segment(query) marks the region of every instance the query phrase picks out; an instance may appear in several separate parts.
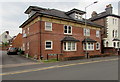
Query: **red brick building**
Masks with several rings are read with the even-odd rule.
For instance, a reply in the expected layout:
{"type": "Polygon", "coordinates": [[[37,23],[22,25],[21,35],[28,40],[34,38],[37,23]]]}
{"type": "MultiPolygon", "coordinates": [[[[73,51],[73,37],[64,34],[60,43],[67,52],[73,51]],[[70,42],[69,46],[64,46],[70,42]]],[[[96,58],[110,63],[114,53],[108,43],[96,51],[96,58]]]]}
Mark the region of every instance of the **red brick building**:
{"type": "Polygon", "coordinates": [[[86,52],[90,53],[87,55],[101,55],[101,46],[100,48],[101,42],[101,38],[100,31],[102,27],[103,26],[98,25],[94,23],[90,22],[87,21],[87,28],[85,25],[85,19],[82,18],[82,15],[86,13],[85,12],[77,9],[73,9],[67,12],[59,11],[61,10],[51,9],[47,9],[34,6],[30,6],[25,12],[30,17],[19,27],[22,28],[23,38],[23,50],[25,50],[25,53],[31,55],[32,57],[37,56],[38,58],[43,57],[45,60],[47,56],[47,54],[63,54],[58,56],[62,58],[76,57],[79,58],[77,57],[85,56],[85,52],[86,52]]]}
{"type": "Polygon", "coordinates": [[[14,47],[22,49],[22,34],[20,33],[15,37],[13,38],[11,46],[12,45],[14,47]]]}

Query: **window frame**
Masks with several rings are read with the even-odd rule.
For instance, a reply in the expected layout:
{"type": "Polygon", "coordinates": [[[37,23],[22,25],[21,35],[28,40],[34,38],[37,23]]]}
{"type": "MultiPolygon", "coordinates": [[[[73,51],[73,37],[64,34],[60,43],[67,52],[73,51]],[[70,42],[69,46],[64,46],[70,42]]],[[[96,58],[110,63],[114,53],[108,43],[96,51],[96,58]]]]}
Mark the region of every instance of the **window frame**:
{"type": "Polygon", "coordinates": [[[89,50],[94,50],[94,43],[90,43],[90,44],[91,49],[89,50]],[[92,44],[92,45],[91,46],[91,44],[92,44]]]}
{"type": "Polygon", "coordinates": [[[53,48],[53,41],[49,40],[46,40],[45,43],[45,50],[52,50],[53,48]],[[46,48],[47,45],[46,42],[51,42],[51,48],[46,48]]]}
{"type": "Polygon", "coordinates": [[[50,22],[45,22],[45,30],[48,31],[52,31],[52,23],[50,22]],[[51,23],[50,24],[51,29],[48,29],[47,27],[47,23],[51,23]]]}
{"type": "Polygon", "coordinates": [[[28,41],[27,43],[27,50],[29,50],[29,45],[30,45],[28,41]]]}
{"type": "Polygon", "coordinates": [[[82,20],[82,16],[80,14],[76,13],[75,14],[75,19],[82,20]]]}
{"type": "Polygon", "coordinates": [[[6,39],[9,37],[6,35],[3,37],[6,39]]]}
{"type": "Polygon", "coordinates": [[[109,46],[109,42],[107,40],[105,43],[106,48],[107,47],[109,46]]]}
{"type": "Polygon", "coordinates": [[[115,30],[115,38],[119,37],[118,36],[118,32],[119,31],[115,30]]]}
{"type": "Polygon", "coordinates": [[[113,25],[116,25],[117,24],[117,20],[118,19],[114,18],[113,18],[112,22],[113,20],[113,25]]]}
{"type": "Polygon", "coordinates": [[[119,49],[120,45],[120,42],[117,42],[117,46],[119,49]]]}
{"type": "Polygon", "coordinates": [[[25,51],[25,43],[23,43],[22,46],[22,50],[25,51]]]}
{"type": "Polygon", "coordinates": [[[113,39],[115,36],[115,31],[113,29],[112,34],[113,39]]]}
{"type": "Polygon", "coordinates": [[[28,26],[27,31],[29,32],[27,32],[29,35],[30,31],[29,33],[30,30],[28,26]]]}
{"type": "Polygon", "coordinates": [[[96,30],[96,37],[100,37],[100,31],[98,30],[96,30]]]}
{"type": "Polygon", "coordinates": [[[98,41],[96,44],[96,50],[100,50],[100,43],[98,41]],[[97,49],[97,45],[98,43],[98,47],[97,49]]]}
{"type": "Polygon", "coordinates": [[[23,29],[22,32],[23,35],[22,35],[24,39],[27,35],[26,34],[26,29],[23,29]]]}
{"type": "Polygon", "coordinates": [[[117,44],[116,46],[116,42],[113,42],[113,47],[116,48],[117,44]]]}
{"type": "Polygon", "coordinates": [[[90,36],[90,29],[88,28],[84,28],[83,30],[84,36],[90,36]]]}
{"type": "Polygon", "coordinates": [[[72,35],[72,26],[68,25],[64,25],[64,34],[67,34],[72,35]],[[65,26],[67,26],[67,33],[65,33],[65,26]],[[71,27],[71,33],[69,33],[69,27],[71,27]]]}
{"type": "Polygon", "coordinates": [[[76,42],[65,42],[63,43],[63,49],[64,51],[77,51],[77,43],[76,42]],[[70,50],[68,49],[68,43],[70,43],[70,50]],[[74,47],[75,49],[73,49],[73,43],[74,43],[74,47]],[[64,44],[66,44],[64,45],[64,44]],[[66,47],[65,46],[66,45],[66,47]],[[65,49],[65,48],[67,48],[65,49]]]}
{"type": "Polygon", "coordinates": [[[83,50],[86,50],[87,48],[86,44],[87,45],[88,44],[84,43],[83,44],[83,50]]]}
{"type": "Polygon", "coordinates": [[[83,43],[83,50],[93,51],[94,49],[94,43],[88,42],[88,43],[83,43]],[[86,50],[85,48],[85,44],[86,44],[86,50]],[[88,45],[89,44],[91,45],[88,45]],[[89,49],[89,47],[90,47],[90,48],[89,49]]]}
{"type": "Polygon", "coordinates": [[[114,17],[113,20],[112,19],[113,22],[113,26],[114,24],[114,17]]]}
{"type": "Polygon", "coordinates": [[[24,35],[26,32],[25,28],[22,32],[24,35]]]}

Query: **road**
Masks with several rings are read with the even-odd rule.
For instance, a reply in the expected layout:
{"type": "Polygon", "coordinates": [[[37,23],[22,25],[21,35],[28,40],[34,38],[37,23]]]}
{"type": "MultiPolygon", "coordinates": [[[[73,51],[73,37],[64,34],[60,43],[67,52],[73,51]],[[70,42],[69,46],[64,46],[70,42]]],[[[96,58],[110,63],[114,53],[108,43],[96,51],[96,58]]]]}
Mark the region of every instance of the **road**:
{"type": "Polygon", "coordinates": [[[71,61],[59,62],[44,64],[37,64],[25,66],[8,67],[4,68],[3,67],[2,79],[5,80],[118,80],[118,58],[116,57],[102,57],[104,58],[99,58],[79,60],[71,61]]]}

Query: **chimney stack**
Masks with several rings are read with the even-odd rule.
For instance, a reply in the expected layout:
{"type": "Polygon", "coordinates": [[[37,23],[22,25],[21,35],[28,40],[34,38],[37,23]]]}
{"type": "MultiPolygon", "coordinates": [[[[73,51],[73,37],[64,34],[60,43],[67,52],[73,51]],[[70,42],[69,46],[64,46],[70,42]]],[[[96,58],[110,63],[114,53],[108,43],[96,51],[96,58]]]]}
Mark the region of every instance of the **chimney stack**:
{"type": "Polygon", "coordinates": [[[9,31],[6,31],[7,34],[9,34],[9,31]]]}
{"type": "Polygon", "coordinates": [[[95,11],[93,11],[91,15],[91,17],[93,17],[97,16],[97,12],[95,11]]]}
{"type": "Polygon", "coordinates": [[[111,4],[107,5],[106,6],[106,10],[105,8],[106,12],[106,13],[111,14],[112,14],[112,8],[113,8],[111,4]]]}

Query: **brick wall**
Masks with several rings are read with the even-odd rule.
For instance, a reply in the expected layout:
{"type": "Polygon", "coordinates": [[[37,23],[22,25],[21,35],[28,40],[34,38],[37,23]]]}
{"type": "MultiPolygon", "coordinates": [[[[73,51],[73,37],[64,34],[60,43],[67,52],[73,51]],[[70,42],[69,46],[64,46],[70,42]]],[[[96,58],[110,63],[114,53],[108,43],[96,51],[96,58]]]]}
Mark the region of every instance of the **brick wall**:
{"type": "MultiPolygon", "coordinates": [[[[85,51],[83,50],[83,46],[82,42],[85,38],[83,34],[83,28],[81,24],[81,27],[73,26],[72,27],[72,35],[70,35],[76,39],[80,40],[80,42],[77,42],[77,51],[63,51],[63,44],[62,46],[61,41],[66,35],[64,33],[64,24],[52,23],[53,30],[51,31],[45,31],[45,21],[43,21],[40,23],[40,21],[39,21],[35,23],[28,27],[29,26],[24,27],[23,30],[26,30],[28,29],[26,28],[30,28],[29,31],[30,34],[27,34],[27,31],[26,31],[27,37],[25,38],[23,38],[23,43],[27,44],[28,41],[30,43],[29,48],[28,50],[26,46],[25,49],[25,53],[29,53],[29,56],[30,54],[33,58],[36,54],[39,59],[40,54],[41,52],[41,54],[44,58],[45,60],[47,56],[47,54],[58,54],[63,53],[63,55],[59,56],[63,58],[65,57],[76,57],[85,56],[85,51]],[[51,50],[45,50],[45,42],[46,40],[50,40],[53,41],[53,49],[51,50]],[[40,26],[41,25],[41,37],[40,36],[40,26]],[[40,37],[41,39],[41,45],[40,44],[40,37]],[[40,50],[40,45],[41,47],[41,48],[40,50]]],[[[101,43],[101,37],[99,38],[96,37],[96,29],[90,29],[90,38],[100,43],[101,43]]],[[[100,50],[96,50],[96,43],[95,45],[94,43],[94,48],[95,50],[93,51],[88,51],[89,53],[89,55],[101,55],[101,48],[100,50]]]]}
{"type": "Polygon", "coordinates": [[[14,40],[13,38],[12,45],[13,47],[20,48],[22,47],[22,34],[19,33],[15,38],[14,40]]]}
{"type": "Polygon", "coordinates": [[[107,32],[106,26],[107,27],[106,21],[107,23],[106,18],[102,18],[97,20],[91,21],[93,22],[100,25],[104,26],[106,28],[102,28],[101,31],[101,37],[103,38],[107,38],[107,33],[106,35],[107,32]]]}
{"type": "Polygon", "coordinates": [[[34,57],[36,54],[38,58],[40,55],[40,29],[39,31],[40,27],[40,22],[37,22],[32,25],[28,27],[26,27],[22,29],[26,31],[25,32],[27,35],[28,36],[24,38],[23,36],[23,42],[25,45],[25,53],[27,53],[33,57],[34,57]],[[29,42],[29,49],[27,49],[27,42],[29,42]],[[28,35],[28,31],[27,28],[29,28],[29,33],[28,35]]]}
{"type": "MultiPolygon", "coordinates": [[[[118,51],[118,49],[116,49],[112,47],[106,47],[106,48],[104,48],[104,53],[103,53],[104,55],[118,55],[119,54],[120,55],[120,51],[118,51]]],[[[120,50],[120,49],[119,50],[120,50]]]]}

